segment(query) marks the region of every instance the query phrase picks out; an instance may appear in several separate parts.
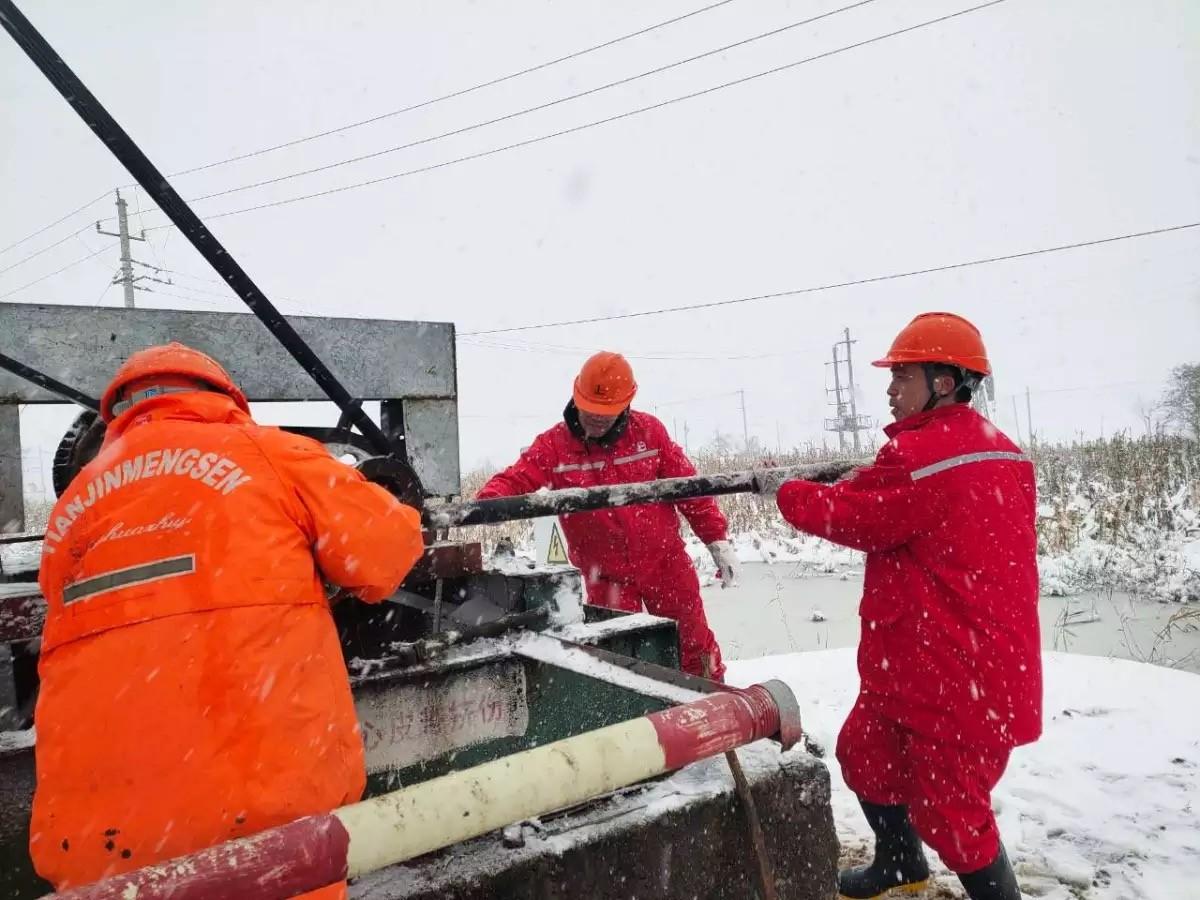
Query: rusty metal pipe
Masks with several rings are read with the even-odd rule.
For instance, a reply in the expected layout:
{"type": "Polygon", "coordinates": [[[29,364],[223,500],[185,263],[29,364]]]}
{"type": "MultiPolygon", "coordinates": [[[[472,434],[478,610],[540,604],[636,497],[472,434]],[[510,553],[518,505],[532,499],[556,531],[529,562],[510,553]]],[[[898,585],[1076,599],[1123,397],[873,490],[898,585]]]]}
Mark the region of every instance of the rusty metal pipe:
{"type": "Polygon", "coordinates": [[[795,698],[783,682],[774,682],[721,692],[659,712],[542,746],[375,798],[99,882],[53,895],[58,900],[234,900],[281,900],[408,860],[529,818],[559,810],[766,737],[780,735],[786,744],[800,735],[795,698]]]}
{"type": "MultiPolygon", "coordinates": [[[[495,523],[647,503],[671,503],[701,497],[757,492],[759,488],[754,470],[726,473],[706,474],[644,482],[538,492],[510,497],[468,501],[440,506],[426,506],[423,516],[427,526],[440,528],[495,523]]],[[[835,481],[853,469],[869,464],[867,459],[833,461],[772,469],[787,478],[824,482],[835,481]]]]}

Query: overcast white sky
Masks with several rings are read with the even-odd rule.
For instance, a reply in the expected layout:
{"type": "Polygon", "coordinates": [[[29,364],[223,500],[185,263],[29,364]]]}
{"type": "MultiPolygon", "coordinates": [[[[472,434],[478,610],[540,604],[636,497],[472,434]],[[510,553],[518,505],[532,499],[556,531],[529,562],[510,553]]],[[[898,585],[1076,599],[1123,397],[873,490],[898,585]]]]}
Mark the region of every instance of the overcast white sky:
{"type": "MultiPolygon", "coordinates": [[[[286,312],[453,321],[462,332],[770,293],[1200,221],[1200,5],[1193,0],[1006,0],[994,7],[672,106],[512,151],[328,197],[212,221],[216,234],[286,312]]],[[[559,416],[580,361],[597,348],[631,355],[641,387],[638,405],[689,431],[693,450],[717,429],[741,435],[738,389],[745,389],[750,430],[770,446],[820,440],[829,347],[849,326],[862,362],[883,351],[898,328],[923,309],[957,310],[981,326],[997,372],[1001,427],[1012,430],[1012,394],[1031,389],[1034,428],[1051,439],[1140,427],[1139,406],[1156,398],[1171,366],[1200,358],[1200,229],[950,272],[705,311],[461,339],[458,350],[463,467],[505,462],[559,416]]],[[[705,2],[307,2],[303,0],[69,3],[28,0],[21,7],[163,171],[177,171],[406,106],[580,49],[703,6],[705,2]]],[[[187,198],[434,135],[633,74],[846,5],[850,0],[736,0],[682,22],[516,80],[335,136],[175,180],[187,198]]],[[[423,166],[591,121],[811,56],[974,5],[970,0],[878,0],[821,22],[535,114],[363,163],[195,204],[201,217],[423,166]]],[[[0,248],[130,178],[6,35],[0,42],[0,248]]],[[[10,301],[120,305],[120,290],[104,288],[117,263],[116,241],[85,233],[0,277],[0,296],[108,244],[110,251],[9,297],[10,301]]],[[[178,234],[157,230],[139,257],[194,276],[216,277],[178,234]]],[[[143,305],[235,310],[218,284],[176,277],[180,297],[141,295],[143,305]]],[[[114,210],[108,200],[0,258],[0,268],[114,210]]],[[[863,411],[886,418],[884,373],[858,366],[863,411]]],[[[52,444],[64,413],[28,416],[30,443],[52,444]]]]}

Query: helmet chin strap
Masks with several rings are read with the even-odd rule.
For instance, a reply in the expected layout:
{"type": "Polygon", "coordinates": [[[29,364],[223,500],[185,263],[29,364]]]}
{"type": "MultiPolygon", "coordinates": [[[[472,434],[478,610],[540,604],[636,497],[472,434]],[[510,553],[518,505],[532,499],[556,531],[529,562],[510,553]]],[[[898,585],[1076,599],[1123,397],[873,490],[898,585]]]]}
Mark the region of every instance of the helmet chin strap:
{"type": "MultiPolygon", "coordinates": [[[[981,380],[980,376],[969,370],[957,367],[953,370],[957,373],[952,391],[947,396],[954,396],[962,387],[967,387],[973,392],[977,390],[981,380]]],[[[920,411],[927,412],[935,408],[942,397],[937,392],[935,385],[935,377],[933,373],[933,365],[927,363],[922,366],[928,388],[931,396],[920,411]]]]}
{"type": "Polygon", "coordinates": [[[922,408],[921,412],[927,412],[933,410],[941,398],[936,389],[932,365],[926,364],[922,366],[930,395],[929,398],[922,408]]]}

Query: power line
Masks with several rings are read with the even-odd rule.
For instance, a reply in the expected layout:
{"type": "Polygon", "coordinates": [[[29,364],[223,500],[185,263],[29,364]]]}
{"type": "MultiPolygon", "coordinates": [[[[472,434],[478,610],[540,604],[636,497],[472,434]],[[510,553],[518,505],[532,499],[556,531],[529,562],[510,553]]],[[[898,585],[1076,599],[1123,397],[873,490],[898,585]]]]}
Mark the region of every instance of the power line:
{"type": "MultiPolygon", "coordinates": [[[[467,339],[462,342],[468,345],[486,349],[543,354],[547,353],[564,355],[577,356],[588,351],[572,349],[489,342],[467,339]]],[[[625,354],[627,358],[635,360],[648,360],[679,362],[702,361],[723,361],[726,357],[709,356],[705,357],[697,356],[669,355],[647,355],[625,354]]]]}
{"type": "MultiPolygon", "coordinates": [[[[1030,389],[1029,393],[1036,396],[1087,391],[1096,391],[1120,387],[1156,385],[1161,386],[1164,381],[1138,380],[1125,381],[1047,389],[1030,389]]],[[[1015,398],[1025,396],[1025,391],[1018,394],[997,394],[997,398],[1015,398]]]]}
{"type": "Polygon", "coordinates": [[[783,33],[878,1],[874,0],[860,0],[852,4],[784,26],[720,47],[630,76],[493,118],[406,143],[389,147],[369,153],[207,194],[193,198],[188,202],[198,202],[270,185],[370,160],[420,146],[541,111],[664,72],[669,70],[772,37],[783,33]]]}
{"type": "Polygon", "coordinates": [[[1086,241],[1060,245],[960,262],[940,266],[869,277],[847,281],[752,296],[627,313],[571,320],[523,325],[461,333],[462,337],[507,333],[547,328],[588,324],[728,306],[783,298],[954,270],[1069,250],[1095,246],[1126,240],[1159,235],[1200,227],[1200,221],[1186,224],[1086,241]]]}
{"type": "MultiPolygon", "coordinates": [[[[241,299],[228,286],[225,282],[219,279],[203,277],[165,267],[153,265],[135,260],[140,265],[153,271],[186,278],[205,283],[220,285],[227,288],[226,292],[220,293],[170,281],[169,283],[178,290],[183,290],[210,297],[242,303],[241,299]]],[[[312,305],[303,301],[280,295],[275,295],[277,299],[291,303],[304,314],[312,315],[311,309],[312,305]]],[[[158,293],[166,293],[159,290],[155,289],[158,293]]]]}
{"type": "Polygon", "coordinates": [[[104,247],[70,263],[57,270],[0,295],[0,299],[6,298],[60,274],[102,253],[106,252],[109,248],[104,247]]]}
{"type": "Polygon", "coordinates": [[[58,246],[71,240],[77,236],[90,229],[90,226],[86,226],[30,254],[0,270],[0,275],[8,272],[41,255],[58,246]]]}
{"type": "Polygon", "coordinates": [[[702,401],[707,402],[712,400],[730,396],[734,396],[743,393],[739,390],[716,393],[712,393],[695,397],[657,402],[651,403],[655,409],[667,406],[684,405],[702,401]]]}
{"type": "Polygon", "coordinates": [[[734,0],[721,0],[698,9],[545,62],[462,89],[395,110],[317,133],[170,174],[169,177],[179,177],[230,163],[255,157],[336,134],[430,106],[439,102],[459,97],[571,60],[685,20],[726,5],[734,0]]]}
{"type": "Polygon", "coordinates": [[[227,283],[220,279],[200,276],[158,265],[154,265],[134,260],[140,265],[153,270],[158,273],[166,273],[195,280],[197,281],[216,284],[228,287],[227,283]]]}
{"type": "MultiPolygon", "coordinates": [[[[137,290],[144,292],[173,298],[209,306],[216,306],[217,304],[210,300],[178,294],[156,288],[138,286],[137,290]]],[[[232,296],[227,299],[236,300],[232,296]]]]}
{"type": "MultiPolygon", "coordinates": [[[[670,351],[646,351],[641,354],[625,353],[626,358],[637,360],[676,362],[694,362],[735,361],[804,355],[812,351],[808,349],[792,350],[778,352],[731,355],[698,355],[674,353],[670,351]]],[[[461,333],[456,336],[466,345],[489,349],[536,353],[547,353],[576,356],[594,353],[596,348],[567,347],[519,342],[505,342],[485,341],[461,333]]]]}
{"type": "MultiPolygon", "coordinates": [[[[457,332],[455,337],[460,343],[479,348],[534,353],[546,353],[579,356],[595,352],[595,346],[585,347],[524,341],[516,339],[490,340],[478,337],[476,333],[457,332]]],[[[640,355],[629,353],[623,354],[630,359],[687,363],[696,362],[757,360],[812,355],[813,347],[804,347],[763,353],[712,356],[683,354],[667,350],[646,350],[640,355]]],[[[1187,287],[1200,284],[1200,280],[1194,278],[1166,286],[1170,288],[1187,287]]],[[[1048,285],[1075,283],[1081,279],[1049,281],[1048,285]]],[[[1153,295],[1139,295],[1145,300],[1156,298],[1162,294],[1156,291],[1153,295]]],[[[1034,393],[1056,393],[1057,389],[1049,391],[1034,391],[1034,393]]],[[[1078,387],[1063,390],[1079,390],[1078,387]]]]}
{"type": "Polygon", "coordinates": [[[104,193],[60,218],[42,227],[0,250],[0,255],[66,221],[83,211],[99,202],[108,198],[110,191],[106,190],[104,193]]]}
{"type": "MultiPolygon", "coordinates": [[[[640,36],[729,4],[734,0],[721,0],[706,6],[560,57],[462,89],[382,114],[257,150],[172,173],[167,177],[179,177],[262,155],[340,133],[471,93],[489,87],[565,62],[640,36]]],[[[101,195],[59,219],[0,250],[1,254],[52,228],[106,198],[109,191],[101,195]]],[[[139,207],[137,212],[140,222],[143,214],[139,207]]],[[[136,184],[126,186],[137,188],[136,184]]]]}
{"type": "MultiPolygon", "coordinates": [[[[133,188],[133,197],[135,204],[136,212],[135,214],[144,237],[144,228],[145,224],[144,213],[140,207],[140,200],[139,195],[142,191],[139,185],[133,188]]],[[[153,257],[156,263],[161,264],[162,262],[158,251],[153,242],[147,239],[145,242],[150,249],[153,257]]]]}
{"type": "MultiPolygon", "coordinates": [[[[212,220],[324,197],[409,176],[428,172],[524,147],[625,119],[736,86],[902,35],[995,6],[1007,0],[990,0],[988,2],[809,57],[711,87],[598,120],[528,139],[425,166],[351,184],[210,215],[207,219],[212,220]]],[[[149,231],[174,227],[168,223],[145,229],[149,231]]]]}
{"type": "MultiPolygon", "coordinates": [[[[103,289],[92,305],[94,307],[98,307],[108,292],[115,284],[115,280],[114,280],[110,280],[103,289]]],[[[114,274],[114,279],[115,279],[115,272],[114,274]]]]}

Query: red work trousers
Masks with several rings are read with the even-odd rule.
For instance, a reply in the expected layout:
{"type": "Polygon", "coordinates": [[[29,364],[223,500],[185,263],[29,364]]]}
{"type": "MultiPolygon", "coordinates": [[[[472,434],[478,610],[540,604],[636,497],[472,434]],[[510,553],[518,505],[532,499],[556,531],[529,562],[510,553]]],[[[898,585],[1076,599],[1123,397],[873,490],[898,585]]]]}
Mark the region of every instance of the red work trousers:
{"type": "Polygon", "coordinates": [[[911,823],[923,842],[933,848],[952,872],[970,873],[990,865],[999,853],[1000,839],[989,796],[1005,770],[1012,749],[935,741],[905,728],[876,711],[860,696],[838,736],[836,752],[846,784],[861,800],[880,805],[907,805],[911,823]]]}
{"type": "Polygon", "coordinates": [[[609,579],[601,572],[585,578],[588,602],[593,605],[639,613],[643,608],[651,614],[675,620],[678,626],[682,670],[723,682],[725,669],[716,639],[708,624],[703,606],[698,578],[689,558],[680,552],[678,560],[673,559],[650,576],[633,581],[609,579]]]}

